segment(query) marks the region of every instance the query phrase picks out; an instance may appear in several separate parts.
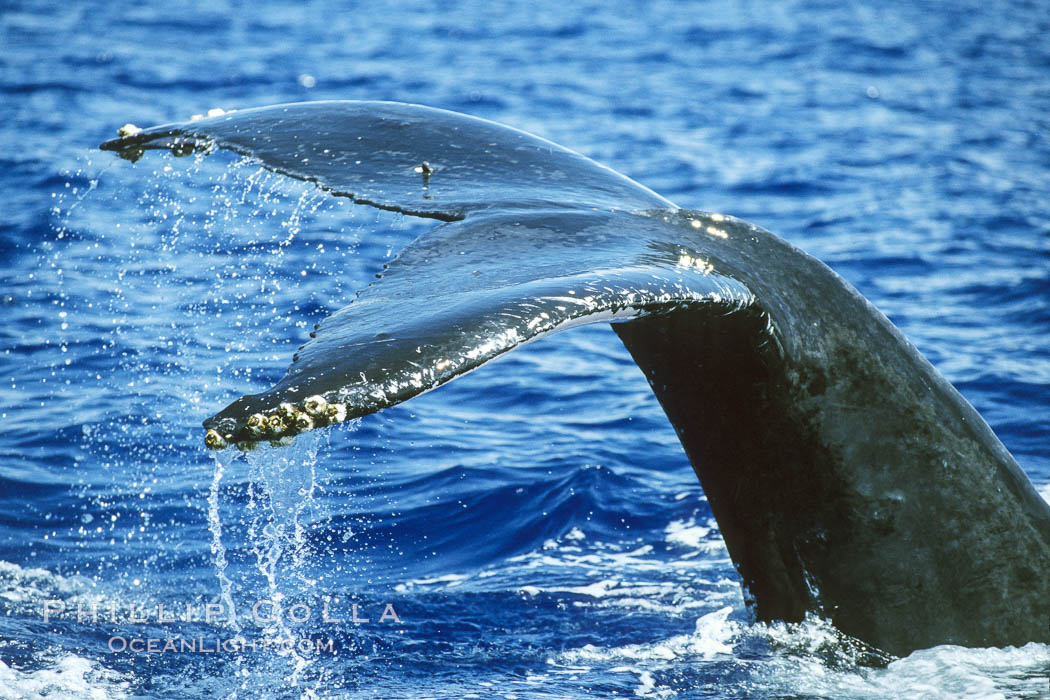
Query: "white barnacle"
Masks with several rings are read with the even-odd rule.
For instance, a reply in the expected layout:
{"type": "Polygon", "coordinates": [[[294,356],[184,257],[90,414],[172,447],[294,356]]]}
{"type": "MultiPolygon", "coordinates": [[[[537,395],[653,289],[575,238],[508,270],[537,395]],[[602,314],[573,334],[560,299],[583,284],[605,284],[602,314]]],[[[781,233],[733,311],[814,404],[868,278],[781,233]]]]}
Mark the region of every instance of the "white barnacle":
{"type": "Polygon", "coordinates": [[[321,395],[314,395],[305,399],[302,404],[303,410],[313,418],[325,417],[328,406],[327,401],[321,395]]]}
{"type": "Polygon", "coordinates": [[[315,426],[314,419],[306,413],[301,412],[296,415],[294,422],[294,427],[299,431],[305,431],[313,429],[315,426]]]}
{"type": "Polygon", "coordinates": [[[228,445],[228,441],[219,433],[213,429],[207,431],[205,438],[205,444],[209,449],[216,450],[225,449],[228,445]]]}
{"type": "Polygon", "coordinates": [[[297,412],[297,409],[290,403],[280,403],[278,410],[278,414],[287,421],[294,419],[297,412]]]}
{"type": "Polygon", "coordinates": [[[347,414],[346,407],[344,404],[334,403],[328,405],[326,413],[328,420],[332,423],[337,423],[346,420],[347,414]]]}
{"type": "Polygon", "coordinates": [[[271,434],[279,435],[285,431],[286,425],[284,418],[280,415],[275,413],[268,417],[267,422],[268,429],[271,434]]]}
{"type": "Polygon", "coordinates": [[[261,436],[268,428],[268,424],[267,417],[260,413],[250,415],[245,424],[246,431],[250,436],[255,437],[261,436]]]}
{"type": "Polygon", "coordinates": [[[141,132],[142,129],[131,123],[127,123],[118,129],[118,137],[127,137],[135,135],[141,132]]]}

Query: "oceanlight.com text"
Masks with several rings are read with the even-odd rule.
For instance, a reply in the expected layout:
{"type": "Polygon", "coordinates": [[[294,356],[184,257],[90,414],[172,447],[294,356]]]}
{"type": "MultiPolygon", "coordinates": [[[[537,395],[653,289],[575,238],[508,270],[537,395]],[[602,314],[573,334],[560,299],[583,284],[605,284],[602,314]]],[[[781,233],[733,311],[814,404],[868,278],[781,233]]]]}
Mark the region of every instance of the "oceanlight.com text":
{"type": "Polygon", "coordinates": [[[333,639],[285,639],[263,638],[256,639],[204,637],[141,638],[141,637],[110,636],[108,643],[109,652],[115,653],[156,654],[171,653],[247,653],[269,651],[289,653],[310,654],[335,654],[335,644],[333,639]]]}

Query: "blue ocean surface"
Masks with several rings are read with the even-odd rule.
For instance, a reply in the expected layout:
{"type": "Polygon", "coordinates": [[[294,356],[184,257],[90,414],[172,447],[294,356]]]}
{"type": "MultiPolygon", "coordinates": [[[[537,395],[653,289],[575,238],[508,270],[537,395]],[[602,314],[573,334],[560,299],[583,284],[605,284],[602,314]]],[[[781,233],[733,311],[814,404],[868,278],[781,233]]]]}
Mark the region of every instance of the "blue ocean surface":
{"type": "Polygon", "coordinates": [[[607,324],[584,327],[543,340],[422,397],[346,425],[302,435],[291,447],[211,454],[199,422],[242,394],[261,391],[279,379],[313,324],[349,302],[399,249],[433,224],[352,204],[227,153],[183,158],[154,153],[133,164],[95,149],[127,121],[147,127],[204,112],[319,99],[396,100],[467,112],[536,133],[608,165],[685,207],[729,213],[774,231],[829,264],[885,313],[982,414],[1046,497],[1050,489],[1050,15],[1035,2],[537,2],[362,3],[202,2],[70,3],[6,0],[0,10],[0,386],[0,698],[585,698],[1022,698],[1050,693],[1050,649],[1045,645],[984,649],[940,646],[887,662],[814,617],[801,624],[752,624],[717,525],[678,440],[637,367],[607,324]]]}

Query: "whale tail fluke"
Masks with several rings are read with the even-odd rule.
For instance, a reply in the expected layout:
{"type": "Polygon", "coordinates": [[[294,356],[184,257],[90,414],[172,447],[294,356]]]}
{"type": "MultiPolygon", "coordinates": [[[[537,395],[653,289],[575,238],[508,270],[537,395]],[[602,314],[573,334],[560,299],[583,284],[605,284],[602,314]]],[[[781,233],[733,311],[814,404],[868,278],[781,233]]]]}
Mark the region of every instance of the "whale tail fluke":
{"type": "Polygon", "coordinates": [[[701,481],[758,620],[799,620],[811,609],[830,619],[843,631],[894,654],[947,642],[981,647],[1050,640],[1050,509],[981,417],[877,310],[826,266],[763,229],[721,214],[686,211],[608,168],[542,139],[488,121],[419,106],[372,102],[330,102],[278,105],[129,133],[102,146],[132,159],[153,148],[185,153],[224,147],[255,159],[264,166],[365,204],[444,222],[403,249],[385,272],[350,304],[324,320],[298,352],[283,380],[264,393],[242,397],[205,422],[210,447],[284,437],[403,402],[545,334],[582,324],[609,320],[642,370],[671,420],[701,481]]]}

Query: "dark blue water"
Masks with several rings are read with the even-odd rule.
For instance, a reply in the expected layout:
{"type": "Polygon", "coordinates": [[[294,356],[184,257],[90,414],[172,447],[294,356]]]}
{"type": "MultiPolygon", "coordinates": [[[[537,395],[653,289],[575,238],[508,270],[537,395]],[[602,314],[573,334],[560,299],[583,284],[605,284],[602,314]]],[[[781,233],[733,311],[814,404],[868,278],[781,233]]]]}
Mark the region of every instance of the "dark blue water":
{"type": "Polygon", "coordinates": [[[275,382],[314,323],[347,302],[399,248],[430,225],[337,201],[224,154],[202,160],[153,155],[133,165],[92,149],[127,121],[145,126],[208,111],[312,99],[397,99],[467,112],[535,132],[610,165],[683,206],[730,213],[777,232],[827,262],[884,311],[981,412],[1045,495],[1050,489],[1050,18],[1040,3],[595,3],[297,4],[211,1],[191,4],[6,2],[0,12],[0,190],[0,315],[0,697],[848,697],[1033,697],[1047,690],[1048,647],[972,650],[940,646],[881,667],[817,620],[794,626],[749,626],[733,568],[687,459],[642,376],[608,326],[586,327],[542,341],[430,394],[344,427],[302,437],[290,448],[215,459],[202,448],[199,422],[231,399],[275,382]],[[151,639],[201,640],[197,650],[137,652],[119,645],[151,639]],[[203,620],[208,604],[236,612],[203,620]],[[231,638],[242,648],[205,651],[231,638]]]}

